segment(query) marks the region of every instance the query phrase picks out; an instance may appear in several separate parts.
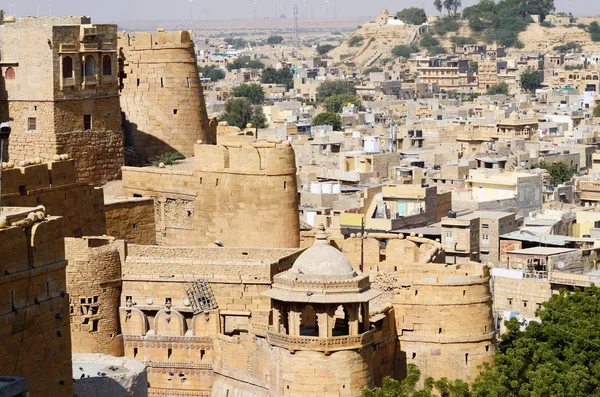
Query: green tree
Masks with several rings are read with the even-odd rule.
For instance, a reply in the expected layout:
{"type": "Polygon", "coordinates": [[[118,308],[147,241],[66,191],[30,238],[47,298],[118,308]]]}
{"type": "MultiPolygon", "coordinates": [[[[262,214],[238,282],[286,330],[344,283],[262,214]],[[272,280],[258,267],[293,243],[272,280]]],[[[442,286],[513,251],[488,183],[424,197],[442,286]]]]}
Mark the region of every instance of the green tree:
{"type": "Polygon", "coordinates": [[[264,91],[261,84],[256,83],[252,83],[248,84],[244,83],[234,87],[233,92],[234,96],[240,98],[248,98],[252,104],[258,105],[264,103],[265,99],[264,91]]]}
{"type": "Polygon", "coordinates": [[[202,77],[209,78],[214,82],[221,80],[225,78],[225,72],[220,68],[214,65],[205,65],[207,66],[199,67],[198,70],[200,74],[201,72],[202,76],[202,77]]]}
{"type": "Polygon", "coordinates": [[[322,101],[329,97],[333,95],[348,94],[355,95],[356,93],[355,82],[348,80],[331,80],[321,83],[317,88],[317,100],[322,101]]]}
{"type": "Polygon", "coordinates": [[[225,105],[225,111],[220,115],[219,120],[223,121],[227,121],[229,125],[238,127],[243,130],[249,122],[255,127],[260,128],[266,128],[267,126],[266,118],[260,105],[253,105],[248,98],[232,98],[227,101],[225,105]]]}
{"type": "Polygon", "coordinates": [[[267,68],[263,70],[261,77],[261,81],[266,84],[285,84],[288,90],[293,88],[293,75],[292,71],[288,68],[282,68],[278,70],[271,68],[267,68]]]}
{"type": "Polygon", "coordinates": [[[280,44],[284,41],[284,38],[281,36],[276,35],[272,35],[267,38],[267,43],[271,45],[275,45],[280,44]]]}
{"type": "Polygon", "coordinates": [[[457,32],[460,28],[460,24],[454,16],[447,16],[440,19],[433,25],[434,31],[437,35],[443,36],[449,32],[457,32]]]}
{"type": "Polygon", "coordinates": [[[247,42],[247,41],[241,38],[225,38],[224,40],[227,44],[232,46],[235,48],[243,48],[246,46],[247,42]]]}
{"type": "Polygon", "coordinates": [[[346,93],[344,94],[338,94],[327,97],[324,101],[323,104],[324,109],[328,112],[336,113],[340,113],[347,104],[353,104],[358,107],[362,107],[362,102],[359,96],[351,94],[346,93]]]}
{"type": "Polygon", "coordinates": [[[443,5],[442,0],[434,0],[434,6],[437,11],[441,14],[443,10],[443,5]]]}
{"type": "Polygon", "coordinates": [[[573,42],[567,42],[567,43],[560,45],[554,46],[553,49],[558,52],[561,53],[577,52],[581,52],[582,48],[581,44],[573,42]]]}
{"type": "Polygon", "coordinates": [[[421,377],[421,373],[418,367],[414,364],[407,364],[407,374],[406,378],[400,381],[387,377],[383,379],[382,386],[371,390],[365,388],[362,392],[362,397],[432,397],[436,396],[445,397],[469,397],[469,385],[461,380],[450,381],[446,378],[442,378],[438,380],[430,378],[425,379],[423,388],[419,390],[417,385],[421,377]]]}
{"type": "Polygon", "coordinates": [[[406,8],[399,12],[397,14],[398,19],[402,20],[404,23],[414,25],[420,25],[427,22],[427,17],[424,9],[415,7],[410,8],[406,8]]]}
{"type": "Polygon", "coordinates": [[[419,52],[419,48],[415,45],[397,45],[399,46],[395,46],[392,50],[392,54],[397,57],[399,57],[410,58],[411,54],[419,52]]]}
{"type": "Polygon", "coordinates": [[[541,87],[541,82],[540,75],[537,71],[531,70],[526,70],[521,73],[520,77],[521,81],[521,87],[525,90],[530,91],[534,91],[541,87]]]}
{"type": "Polygon", "coordinates": [[[466,37],[456,35],[456,36],[451,37],[450,39],[453,45],[457,46],[461,46],[469,44],[474,44],[478,43],[476,39],[470,36],[466,37]]]}
{"type": "Polygon", "coordinates": [[[593,110],[592,114],[594,118],[595,117],[600,117],[600,104],[597,104],[593,110]]]}
{"type": "Polygon", "coordinates": [[[428,49],[432,47],[439,46],[440,44],[439,40],[433,36],[429,33],[424,33],[421,38],[420,42],[420,46],[428,49]]]}
{"type": "Polygon", "coordinates": [[[336,47],[330,44],[325,44],[323,45],[317,45],[316,50],[318,54],[323,55],[335,48],[336,47]]]}
{"type": "Polygon", "coordinates": [[[591,37],[592,41],[596,42],[600,41],[600,25],[599,23],[594,21],[589,25],[588,30],[591,35],[591,37]]]}
{"type": "Polygon", "coordinates": [[[348,40],[347,42],[350,47],[354,47],[359,46],[362,44],[364,39],[363,36],[359,35],[352,35],[348,40]]]}
{"type": "Polygon", "coordinates": [[[473,61],[469,63],[469,67],[468,72],[471,73],[478,73],[479,65],[479,63],[475,61],[473,61]]]}
{"type": "Polygon", "coordinates": [[[330,112],[323,112],[314,117],[311,123],[316,126],[321,126],[328,125],[332,126],[334,131],[341,131],[341,118],[339,114],[330,112]]]}
{"type": "Polygon", "coordinates": [[[506,324],[510,332],[502,336],[494,357],[494,366],[484,366],[482,373],[472,384],[472,396],[477,397],[546,396],[551,397],[567,396],[571,397],[600,396],[600,327],[596,324],[600,323],[600,289],[592,285],[582,291],[569,292],[563,289],[558,295],[554,295],[537,311],[542,323],[531,322],[528,327],[521,331],[515,318],[506,324]]]}
{"type": "Polygon", "coordinates": [[[555,9],[554,0],[523,0],[523,5],[525,10],[528,14],[535,15],[540,15],[543,19],[547,15],[551,14],[555,9]]]}
{"type": "Polygon", "coordinates": [[[510,91],[508,84],[504,82],[500,82],[489,87],[486,92],[486,95],[498,95],[500,94],[505,95],[509,95],[509,91],[510,91]]]}
{"type": "Polygon", "coordinates": [[[539,163],[533,166],[533,168],[539,168],[547,170],[550,175],[551,175],[553,184],[555,185],[562,184],[571,180],[574,175],[578,174],[578,170],[574,167],[572,167],[563,162],[549,163],[544,162],[546,161],[540,161],[539,163]]]}
{"type": "Polygon", "coordinates": [[[226,67],[228,71],[244,68],[258,69],[262,69],[266,66],[259,60],[253,60],[248,57],[240,57],[228,63],[226,67]]]}

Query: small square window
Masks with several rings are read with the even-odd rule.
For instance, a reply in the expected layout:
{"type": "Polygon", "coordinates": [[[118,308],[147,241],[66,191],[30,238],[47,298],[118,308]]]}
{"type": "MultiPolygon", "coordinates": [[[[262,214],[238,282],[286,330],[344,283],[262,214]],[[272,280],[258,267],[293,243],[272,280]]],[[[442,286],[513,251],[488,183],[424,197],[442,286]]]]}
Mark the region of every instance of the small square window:
{"type": "Polygon", "coordinates": [[[35,131],[37,128],[37,119],[33,117],[29,117],[31,118],[28,118],[28,130],[31,131],[35,131]]]}
{"type": "Polygon", "coordinates": [[[88,114],[89,115],[84,115],[83,121],[84,125],[84,130],[87,131],[92,129],[92,116],[88,114]]]}

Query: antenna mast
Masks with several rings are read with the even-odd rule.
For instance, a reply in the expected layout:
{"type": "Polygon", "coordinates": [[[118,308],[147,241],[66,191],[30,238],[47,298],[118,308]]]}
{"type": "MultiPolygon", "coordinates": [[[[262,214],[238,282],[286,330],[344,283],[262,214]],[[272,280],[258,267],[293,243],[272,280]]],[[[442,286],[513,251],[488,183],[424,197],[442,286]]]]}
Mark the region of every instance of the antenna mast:
{"type": "Polygon", "coordinates": [[[293,6],[294,26],[294,36],[296,51],[298,55],[299,49],[299,45],[298,26],[298,9],[297,4],[293,6]]]}

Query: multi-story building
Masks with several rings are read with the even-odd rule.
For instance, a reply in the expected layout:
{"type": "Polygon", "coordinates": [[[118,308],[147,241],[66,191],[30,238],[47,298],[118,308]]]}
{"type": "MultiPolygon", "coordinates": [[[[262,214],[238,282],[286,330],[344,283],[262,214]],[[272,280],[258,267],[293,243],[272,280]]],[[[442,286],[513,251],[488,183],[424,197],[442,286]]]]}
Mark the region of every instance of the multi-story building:
{"type": "Polygon", "coordinates": [[[436,84],[442,90],[467,90],[476,86],[472,73],[469,73],[469,61],[458,59],[445,59],[431,58],[427,65],[418,67],[419,78],[421,82],[428,84],[436,84]]]}
{"type": "Polygon", "coordinates": [[[57,154],[68,153],[75,159],[78,177],[86,181],[100,184],[118,178],[123,161],[123,134],[121,126],[121,111],[119,103],[117,54],[117,25],[93,25],[88,17],[28,17],[1,20],[0,50],[2,54],[0,85],[0,121],[11,121],[12,133],[8,153],[9,159],[16,162],[38,157],[44,160],[51,160],[57,154]]]}

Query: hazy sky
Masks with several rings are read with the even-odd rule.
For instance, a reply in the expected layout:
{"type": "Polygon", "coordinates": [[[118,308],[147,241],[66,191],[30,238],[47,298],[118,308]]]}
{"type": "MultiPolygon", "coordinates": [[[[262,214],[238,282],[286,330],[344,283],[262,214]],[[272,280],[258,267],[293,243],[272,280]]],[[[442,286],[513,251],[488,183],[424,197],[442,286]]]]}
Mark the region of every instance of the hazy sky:
{"type": "MultiPolygon", "coordinates": [[[[52,15],[87,15],[92,17],[94,22],[101,23],[135,20],[184,19],[232,19],[253,18],[255,7],[258,18],[271,17],[282,14],[287,9],[286,15],[291,18],[293,5],[298,4],[300,19],[311,14],[317,17],[325,17],[328,9],[328,16],[346,17],[375,16],[383,6],[388,8],[390,12],[413,6],[426,8],[429,13],[435,14],[432,4],[434,0],[400,0],[393,2],[385,0],[213,0],[164,0],[0,0],[0,8],[11,14],[9,3],[15,4],[17,16],[36,15],[47,15],[50,10],[52,15]]],[[[600,0],[554,0],[558,11],[572,12],[577,15],[600,15],[600,0]]],[[[462,0],[465,6],[474,4],[478,0],[462,0]]]]}

